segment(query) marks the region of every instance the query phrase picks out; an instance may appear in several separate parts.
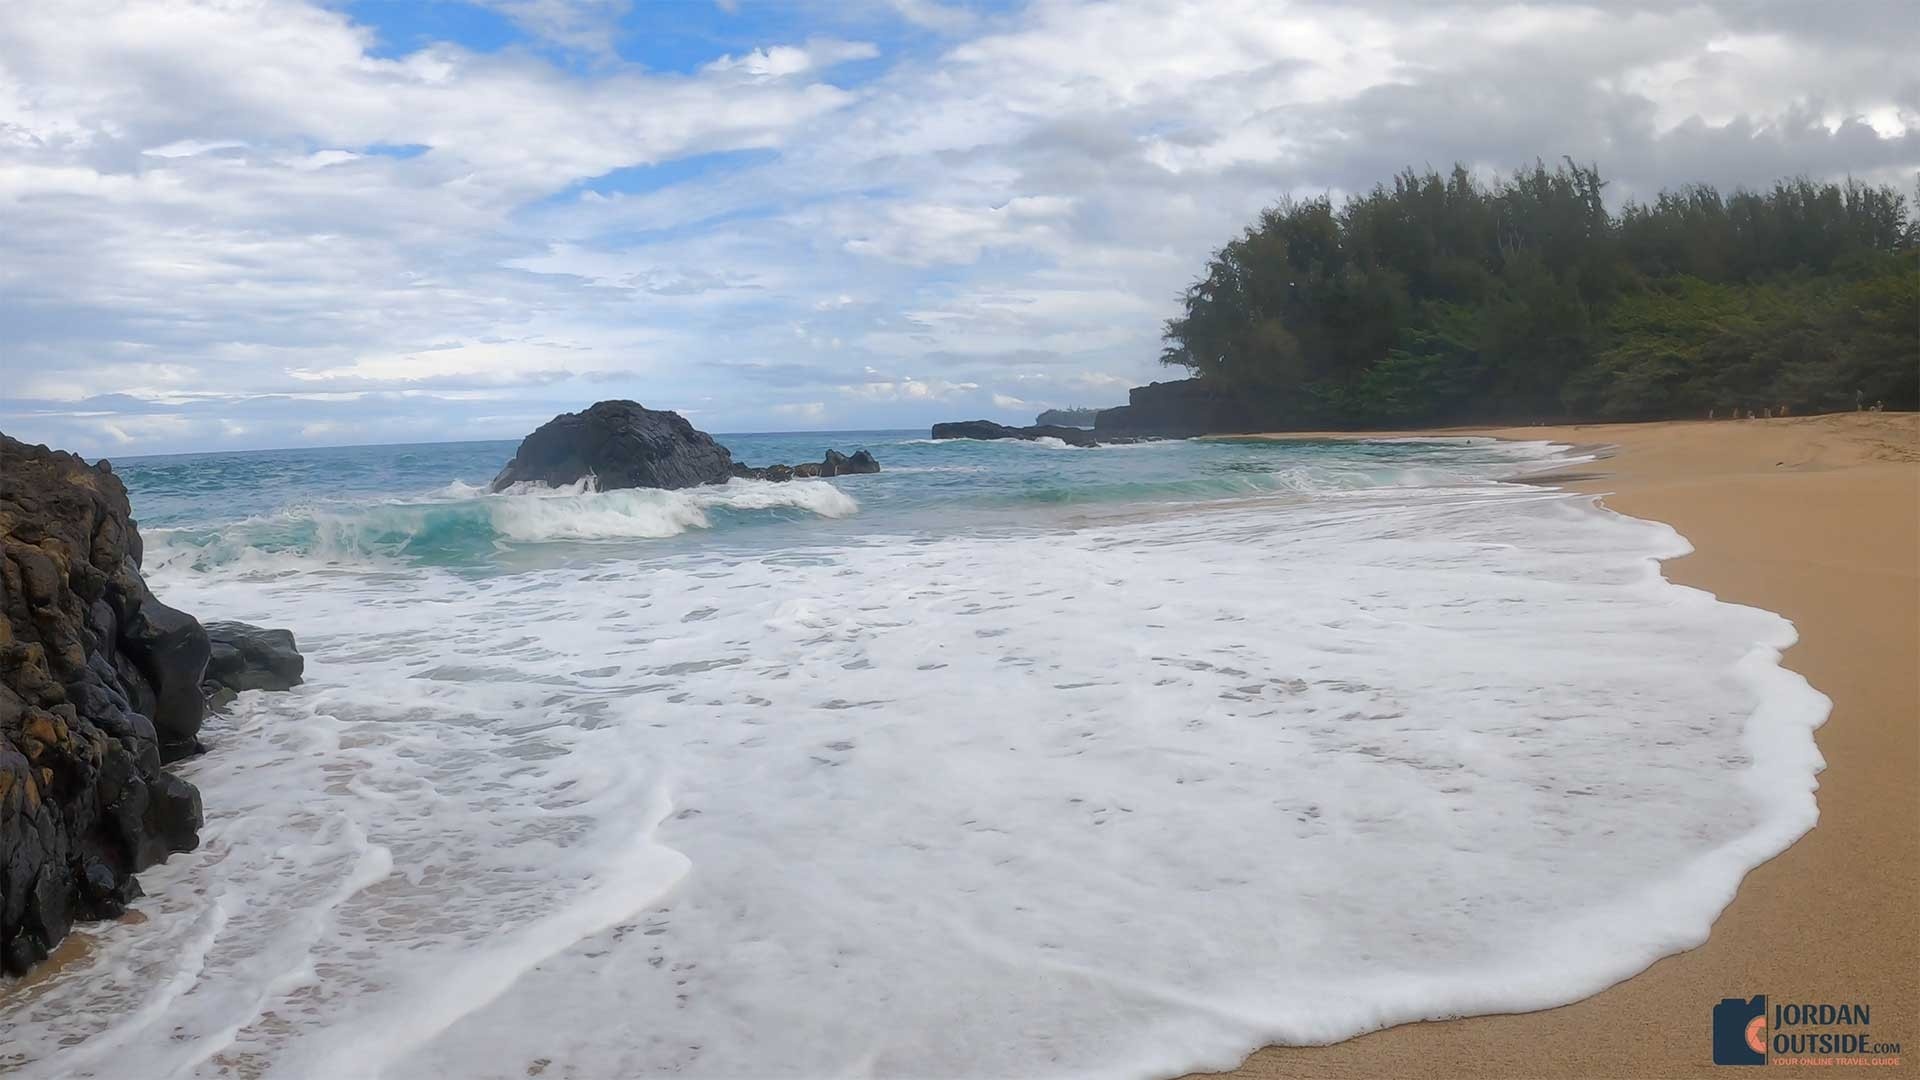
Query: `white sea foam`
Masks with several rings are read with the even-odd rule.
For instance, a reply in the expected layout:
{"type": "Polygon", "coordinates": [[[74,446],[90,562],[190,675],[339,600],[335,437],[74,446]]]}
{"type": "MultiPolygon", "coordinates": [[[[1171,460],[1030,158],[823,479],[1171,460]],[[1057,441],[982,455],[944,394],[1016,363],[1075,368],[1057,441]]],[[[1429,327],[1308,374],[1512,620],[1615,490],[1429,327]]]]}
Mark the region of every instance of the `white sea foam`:
{"type": "Polygon", "coordinates": [[[656,538],[677,535],[690,529],[711,527],[710,513],[716,510],[761,510],[791,508],[829,517],[845,517],[859,510],[854,498],[831,484],[819,481],[773,482],[735,479],[724,485],[680,490],[626,489],[603,493],[529,494],[485,503],[497,531],[504,539],[526,541],[656,538]]]}
{"type": "Polygon", "coordinates": [[[1264,1041],[1322,1043],[1403,1020],[1548,1006],[1584,996],[1704,937],[1745,871],[1810,828],[1824,698],[1776,662],[1794,634],[1782,618],[1665,582],[1654,560],[1687,550],[1676,533],[1547,489],[1459,483],[1277,501],[1037,536],[894,539],[766,557],[686,553],[489,577],[316,571],[263,581],[163,567],[159,588],[184,609],[299,628],[310,683],[287,695],[249,694],[207,733],[214,751],[186,767],[209,807],[204,847],[147,874],[147,925],[88,929],[95,948],[58,978],[8,1005],[6,1059],[24,1076],[194,1075],[452,1077],[695,1075],[1156,1076],[1229,1065],[1264,1041]]]}
{"type": "Polygon", "coordinates": [[[319,562],[363,566],[431,553],[448,545],[483,551],[487,543],[659,539],[713,526],[713,513],[791,510],[832,518],[849,516],[859,511],[856,499],[824,481],[774,482],[734,479],[725,484],[678,490],[632,489],[598,492],[588,480],[564,488],[522,483],[495,495],[456,480],[430,498],[355,505],[301,505],[213,530],[157,529],[148,530],[149,563],[155,567],[237,565],[240,570],[284,572],[319,562]]]}

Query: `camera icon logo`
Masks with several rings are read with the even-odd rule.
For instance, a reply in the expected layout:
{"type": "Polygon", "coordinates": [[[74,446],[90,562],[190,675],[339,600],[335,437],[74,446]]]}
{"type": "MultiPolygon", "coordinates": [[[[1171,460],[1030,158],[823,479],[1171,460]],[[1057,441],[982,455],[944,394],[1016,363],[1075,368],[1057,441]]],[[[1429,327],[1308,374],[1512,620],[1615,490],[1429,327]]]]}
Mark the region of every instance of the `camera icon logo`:
{"type": "Polygon", "coordinates": [[[1755,995],[1749,1001],[1738,998],[1724,998],[1712,1011],[1713,1062],[1717,1065],[1763,1065],[1767,1064],[1766,995],[1755,995]]]}

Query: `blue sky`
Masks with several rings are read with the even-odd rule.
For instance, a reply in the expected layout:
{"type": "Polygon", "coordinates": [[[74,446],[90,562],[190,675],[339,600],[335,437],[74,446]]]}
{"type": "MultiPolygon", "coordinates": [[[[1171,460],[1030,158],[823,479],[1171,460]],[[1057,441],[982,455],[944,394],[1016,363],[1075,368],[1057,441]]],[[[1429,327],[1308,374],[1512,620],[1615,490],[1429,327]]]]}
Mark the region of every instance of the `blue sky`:
{"type": "Polygon", "coordinates": [[[1119,404],[1128,386],[1160,376],[1158,331],[1208,254],[1281,194],[1354,191],[1410,163],[1506,169],[1538,157],[1596,160],[1622,196],[1690,180],[1755,185],[1788,174],[1859,176],[1910,187],[1920,160],[1920,84],[1907,73],[1920,33],[1900,3],[1861,3],[1837,20],[1796,4],[1429,0],[1048,0],[975,4],[930,0],[759,3],[754,0],[20,0],[0,7],[0,431],[96,454],[518,436],[554,413],[615,395],[681,411],[711,431],[916,427],[947,418],[1026,420],[1045,406],[1119,404]]]}

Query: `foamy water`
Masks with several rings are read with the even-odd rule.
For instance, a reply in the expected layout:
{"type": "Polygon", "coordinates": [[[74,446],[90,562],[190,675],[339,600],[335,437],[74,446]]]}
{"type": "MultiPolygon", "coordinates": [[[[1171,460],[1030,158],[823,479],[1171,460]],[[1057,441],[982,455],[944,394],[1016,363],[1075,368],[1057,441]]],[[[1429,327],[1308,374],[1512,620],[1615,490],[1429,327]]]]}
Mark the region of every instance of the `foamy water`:
{"type": "Polygon", "coordinates": [[[6,1064],[29,1076],[279,1076],[1160,1076],[1227,1066],[1265,1042],[1324,1043],[1404,1020],[1545,1007],[1587,995],[1705,937],[1742,875],[1812,826],[1821,696],[1776,662],[1794,634],[1784,619],[1665,582],[1656,561],[1688,550],[1678,534],[1549,489],[1495,482],[1551,447],[1150,447],[1068,454],[1031,446],[909,447],[889,484],[734,485],[675,499],[652,493],[478,495],[443,478],[417,495],[279,510],[162,534],[153,584],[168,601],[198,614],[295,627],[308,658],[308,684],[288,694],[248,693],[206,732],[213,752],[185,766],[209,808],[203,848],[145,873],[144,925],[93,927],[87,958],[5,1005],[6,1064]],[[1077,462],[1079,490],[1140,489],[1063,510],[1040,457],[1077,462]],[[382,540],[342,545],[302,526],[257,549],[258,530],[326,515],[382,540]],[[999,486],[973,495],[974,528],[933,512],[975,467],[999,486]],[[421,535],[481,525],[484,545],[419,545],[421,535]]]}

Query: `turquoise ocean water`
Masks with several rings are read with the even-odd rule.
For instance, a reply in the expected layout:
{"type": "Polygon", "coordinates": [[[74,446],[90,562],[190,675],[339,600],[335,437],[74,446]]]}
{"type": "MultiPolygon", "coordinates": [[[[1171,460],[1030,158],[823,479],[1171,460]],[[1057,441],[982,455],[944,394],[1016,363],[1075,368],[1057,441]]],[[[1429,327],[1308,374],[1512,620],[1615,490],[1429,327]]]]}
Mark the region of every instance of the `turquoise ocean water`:
{"type": "Polygon", "coordinates": [[[1288,493],[1300,495],[1471,479],[1515,471],[1546,451],[1537,445],[1518,450],[1487,442],[1289,442],[1179,440],[1081,450],[1053,442],[932,441],[919,431],[720,435],[737,459],[754,465],[818,461],[826,449],[870,449],[883,463],[882,473],[831,481],[855,506],[833,498],[816,483],[784,489],[738,484],[733,498],[711,491],[574,498],[570,522],[558,507],[534,520],[533,499],[490,497],[484,489],[516,449],[513,441],[306,449],[125,459],[117,465],[145,531],[159,534],[168,560],[186,553],[203,568],[247,556],[276,555],[343,560],[385,558],[412,565],[481,568],[496,564],[612,554],[626,544],[637,553],[727,545],[774,548],[877,534],[946,534],[1047,528],[1093,515],[1288,493]]]}

